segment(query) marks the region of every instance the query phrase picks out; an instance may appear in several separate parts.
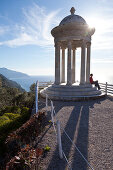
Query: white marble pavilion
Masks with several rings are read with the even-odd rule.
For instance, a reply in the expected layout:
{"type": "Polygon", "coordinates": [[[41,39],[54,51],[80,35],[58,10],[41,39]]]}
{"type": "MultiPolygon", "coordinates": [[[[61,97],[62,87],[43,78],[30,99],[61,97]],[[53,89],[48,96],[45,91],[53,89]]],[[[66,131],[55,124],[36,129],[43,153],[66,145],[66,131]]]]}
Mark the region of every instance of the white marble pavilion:
{"type": "Polygon", "coordinates": [[[63,19],[58,26],[52,29],[51,33],[54,38],[55,46],[55,80],[54,84],[48,87],[41,91],[41,95],[45,98],[46,94],[52,99],[63,100],[75,100],[98,96],[102,93],[101,92],[97,90],[97,88],[91,85],[89,81],[90,73],[91,43],[91,37],[94,33],[95,32],[95,28],[89,28],[88,24],[86,22],[81,16],[77,15],[75,15],[75,10],[73,6],[70,11],[71,15],[68,16],[63,19]],[[76,52],[77,48],[81,48],[81,56],[80,77],[80,82],[78,85],[76,82],[76,52]],[[67,82],[66,79],[66,75],[65,70],[66,48],[67,50],[67,82]]]}

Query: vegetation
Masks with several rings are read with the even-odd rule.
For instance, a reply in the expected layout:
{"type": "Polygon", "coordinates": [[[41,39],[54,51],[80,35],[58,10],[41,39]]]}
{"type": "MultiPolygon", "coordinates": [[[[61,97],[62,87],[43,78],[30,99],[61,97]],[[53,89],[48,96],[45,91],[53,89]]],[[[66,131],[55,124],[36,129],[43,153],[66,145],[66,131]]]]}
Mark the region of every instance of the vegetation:
{"type": "Polygon", "coordinates": [[[4,143],[6,138],[9,133],[17,129],[18,128],[29,119],[34,103],[35,98],[35,94],[34,87],[35,89],[35,84],[32,85],[29,92],[24,91],[18,84],[14,82],[9,80],[5,77],[2,75],[0,75],[0,154],[4,152],[6,148],[4,143]]]}
{"type": "Polygon", "coordinates": [[[16,88],[23,92],[24,91],[25,91],[19,84],[14,81],[8,79],[4,76],[1,74],[0,75],[0,89],[2,86],[2,88],[6,87],[4,88],[8,87],[12,88],[16,88]]]}
{"type": "Polygon", "coordinates": [[[32,109],[34,104],[35,96],[35,84],[32,84],[30,88],[30,92],[27,92],[22,89],[11,85],[9,80],[5,78],[5,77],[0,75],[0,156],[2,153],[2,157],[0,157],[1,163],[0,161],[0,166],[4,169],[10,170],[15,169],[32,169],[32,165],[38,168],[39,157],[43,155],[44,157],[50,149],[49,145],[44,147],[45,148],[36,147],[38,134],[39,135],[41,133],[45,126],[46,122],[45,112],[39,112],[31,117],[30,117],[32,109]]]}
{"type": "Polygon", "coordinates": [[[30,115],[30,109],[26,107],[18,107],[18,109],[16,109],[17,113],[13,112],[14,113],[9,112],[11,113],[4,112],[8,110],[9,111],[11,110],[12,111],[14,110],[15,112],[15,107],[11,106],[13,107],[8,107],[4,109],[3,108],[3,113],[1,110],[2,116],[0,116],[0,152],[2,155],[4,151],[5,153],[6,148],[5,147],[5,143],[4,143],[8,134],[13,131],[20,127],[24,123],[29,119],[30,115]]]}
{"type": "Polygon", "coordinates": [[[13,105],[13,101],[14,97],[18,96],[19,94],[24,92],[24,91],[21,87],[21,86],[17,84],[17,83],[7,79],[7,78],[0,74],[0,109],[6,107],[4,106],[9,106],[13,105]]]}
{"type": "Polygon", "coordinates": [[[0,110],[6,107],[7,106],[23,106],[27,107],[31,109],[33,106],[34,101],[35,97],[35,92],[34,94],[33,88],[35,84],[32,85],[31,88],[30,92],[27,92],[22,89],[21,86],[17,85],[15,87],[15,82],[11,81],[4,77],[5,76],[0,75],[0,110]]]}
{"type": "Polygon", "coordinates": [[[37,114],[34,115],[25,123],[18,129],[12,133],[7,136],[6,143],[8,153],[7,155],[8,161],[7,159],[6,169],[10,170],[15,169],[34,169],[34,165],[36,170],[37,168],[38,170],[39,158],[41,156],[47,152],[44,148],[40,148],[35,146],[37,142],[37,138],[38,136],[42,131],[46,122],[45,119],[45,112],[39,112],[37,116],[37,114]]]}

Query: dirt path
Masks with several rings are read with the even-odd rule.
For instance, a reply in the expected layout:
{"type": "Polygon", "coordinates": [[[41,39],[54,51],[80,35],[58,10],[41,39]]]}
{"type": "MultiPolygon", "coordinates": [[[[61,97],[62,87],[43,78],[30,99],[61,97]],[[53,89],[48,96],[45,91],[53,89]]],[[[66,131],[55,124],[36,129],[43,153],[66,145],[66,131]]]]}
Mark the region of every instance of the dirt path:
{"type": "MultiPolygon", "coordinates": [[[[106,97],[108,98],[104,98],[96,100],[89,101],[75,102],[63,102],[55,101],[53,102],[55,107],[56,114],[56,118],[61,121],[61,125],[65,130],[76,145],[95,170],[113,170],[113,98],[111,97],[106,97]]],[[[45,157],[46,158],[42,158],[39,169],[46,170],[63,170],[68,169],[67,163],[66,162],[64,158],[61,160],[59,159],[56,138],[53,127],[46,126],[48,127],[46,127],[48,131],[47,132],[44,136],[41,142],[42,147],[43,146],[47,145],[51,147],[51,149],[45,157]]],[[[70,163],[72,169],[75,170],[86,170],[90,169],[87,165],[86,163],[72,144],[68,139],[63,131],[62,132],[62,140],[63,150],[70,163]]],[[[50,116],[50,112],[48,112],[48,116],[50,116]]],[[[49,111],[50,109],[50,105],[48,109],[49,111]]]]}

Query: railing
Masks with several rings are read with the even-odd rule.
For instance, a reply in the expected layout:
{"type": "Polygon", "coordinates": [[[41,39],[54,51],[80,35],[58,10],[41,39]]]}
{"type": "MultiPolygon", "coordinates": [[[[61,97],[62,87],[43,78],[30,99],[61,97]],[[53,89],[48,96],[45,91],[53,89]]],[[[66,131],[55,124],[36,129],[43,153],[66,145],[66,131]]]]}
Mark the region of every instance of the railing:
{"type": "Polygon", "coordinates": [[[36,113],[38,113],[38,99],[40,90],[41,90],[46,87],[47,87],[53,83],[54,82],[49,81],[51,82],[40,82],[36,81],[35,92],[35,102],[34,106],[32,110],[32,115],[36,113]]]}
{"type": "Polygon", "coordinates": [[[68,167],[68,169],[72,170],[70,163],[67,158],[63,150],[62,146],[61,133],[61,129],[68,138],[68,139],[72,144],[81,156],[85,161],[90,168],[90,169],[94,170],[94,169],[84,156],[76,145],[72,140],[70,137],[61,125],[59,120],[58,120],[56,116],[56,112],[54,108],[53,102],[48,96],[47,94],[46,96],[46,100],[45,104],[47,113],[48,111],[48,99],[51,103],[51,119],[53,126],[54,131],[56,135],[57,142],[59,150],[59,155],[60,159],[63,159],[64,158],[67,163],[68,167]]]}
{"type": "MultiPolygon", "coordinates": [[[[40,90],[44,88],[49,86],[50,85],[54,83],[52,81],[48,82],[38,82],[37,80],[36,84],[35,99],[35,108],[33,110],[35,109],[36,114],[38,111],[38,94],[40,90]]],[[[100,87],[101,87],[101,91],[107,95],[109,95],[113,96],[113,85],[112,84],[108,84],[107,82],[105,83],[99,83],[100,87]]]]}
{"type": "MultiPolygon", "coordinates": [[[[57,139],[57,143],[59,148],[59,157],[62,158],[60,159],[65,158],[66,161],[69,169],[72,170],[70,163],[67,158],[63,150],[62,146],[61,133],[61,128],[65,134],[74,146],[78,152],[85,161],[90,168],[90,169],[94,170],[94,169],[84,156],[76,145],[72,140],[65,130],[64,130],[60,124],[60,121],[59,120],[55,121],[54,118],[56,115],[55,108],[54,110],[53,102],[48,96],[47,94],[46,96],[46,101],[42,103],[44,103],[46,107],[46,112],[48,112],[48,100],[50,100],[51,104],[51,120],[53,125],[54,131],[56,135],[57,139]]],[[[36,85],[36,94],[35,101],[36,113],[38,113],[38,101],[39,103],[38,97],[39,89],[46,87],[47,87],[47,86],[52,84],[52,82],[40,82],[39,84],[37,80],[36,85]]],[[[107,83],[99,83],[100,87],[101,87],[101,91],[105,93],[107,95],[113,95],[113,85],[106,82],[107,83]]]]}
{"type": "Polygon", "coordinates": [[[39,84],[37,80],[35,90],[36,93],[35,96],[35,108],[37,114],[38,112],[38,92],[39,84]]]}
{"type": "MultiPolygon", "coordinates": [[[[62,146],[61,133],[61,128],[65,134],[68,138],[68,140],[72,142],[72,145],[74,145],[74,146],[81,156],[85,161],[90,168],[90,169],[94,170],[93,168],[81,152],[78,148],[75,143],[73,143],[73,142],[67,133],[60,124],[60,121],[56,119],[56,122],[54,118],[56,115],[56,113],[54,107],[53,102],[48,96],[47,94],[46,97],[46,101],[42,103],[44,103],[46,107],[46,112],[48,112],[48,99],[51,103],[51,119],[53,126],[54,131],[56,135],[57,142],[59,150],[59,155],[60,159],[63,159],[64,158],[67,163],[69,169],[72,170],[70,163],[67,158],[63,150],[62,146]]],[[[37,108],[36,113],[38,112],[38,101],[39,103],[37,92],[38,94],[39,84],[37,80],[36,85],[36,96],[35,100],[36,108],[37,108]]]]}
{"type": "Polygon", "coordinates": [[[48,82],[39,82],[39,89],[42,89],[49,86],[50,85],[54,84],[53,83],[52,81],[48,82]]]}
{"type": "Polygon", "coordinates": [[[105,93],[107,95],[112,95],[113,97],[113,85],[112,84],[108,84],[107,82],[105,83],[99,83],[100,87],[101,87],[101,91],[105,93]]]}
{"type": "MultiPolygon", "coordinates": [[[[113,95],[113,84],[108,84],[107,82],[105,83],[99,83],[100,87],[101,87],[101,91],[105,93],[111,95],[109,94],[113,95]]],[[[52,81],[48,82],[39,82],[39,90],[49,86],[50,85],[54,84],[53,83],[52,81]]]]}

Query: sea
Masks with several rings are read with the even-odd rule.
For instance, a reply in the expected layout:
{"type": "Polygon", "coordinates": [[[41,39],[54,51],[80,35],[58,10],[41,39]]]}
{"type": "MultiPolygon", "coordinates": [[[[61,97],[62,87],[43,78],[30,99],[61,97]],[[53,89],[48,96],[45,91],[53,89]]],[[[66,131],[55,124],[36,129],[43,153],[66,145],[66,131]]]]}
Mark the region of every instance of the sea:
{"type": "Polygon", "coordinates": [[[21,85],[21,87],[27,91],[27,93],[30,89],[30,87],[34,82],[35,84],[37,80],[39,83],[44,82],[54,82],[54,76],[30,76],[28,77],[17,78],[13,78],[9,79],[12,80],[16,82],[21,85]]]}
{"type": "MultiPolygon", "coordinates": [[[[10,80],[16,81],[19,85],[20,83],[21,87],[27,91],[31,90],[30,89],[30,87],[34,82],[35,84],[37,80],[39,83],[39,84],[43,82],[54,82],[54,76],[49,76],[51,75],[47,76],[32,76],[20,78],[13,78],[10,80]]],[[[113,84],[113,76],[107,76],[102,78],[99,77],[98,79],[100,83],[106,83],[106,82],[110,84],[113,84]]]]}

